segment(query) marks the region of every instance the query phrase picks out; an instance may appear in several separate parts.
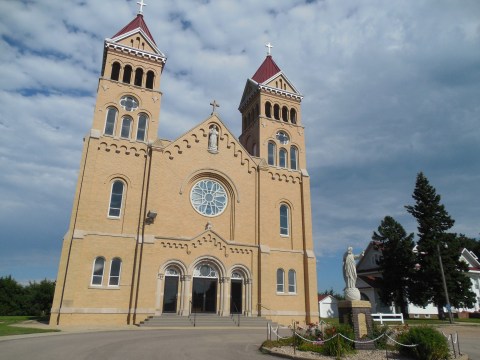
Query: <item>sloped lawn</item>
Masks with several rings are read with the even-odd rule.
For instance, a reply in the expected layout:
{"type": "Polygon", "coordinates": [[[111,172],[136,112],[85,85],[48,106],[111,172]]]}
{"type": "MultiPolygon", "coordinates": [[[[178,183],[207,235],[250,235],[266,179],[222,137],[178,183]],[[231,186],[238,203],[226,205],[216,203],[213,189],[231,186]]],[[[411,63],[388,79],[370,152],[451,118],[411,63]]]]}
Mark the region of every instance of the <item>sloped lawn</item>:
{"type": "Polygon", "coordinates": [[[55,329],[44,329],[23,327],[13,326],[12,325],[18,324],[28,320],[37,320],[42,321],[47,319],[42,319],[38,317],[28,316],[0,316],[0,336],[15,335],[27,334],[38,333],[51,332],[55,332],[60,331],[55,329]]]}

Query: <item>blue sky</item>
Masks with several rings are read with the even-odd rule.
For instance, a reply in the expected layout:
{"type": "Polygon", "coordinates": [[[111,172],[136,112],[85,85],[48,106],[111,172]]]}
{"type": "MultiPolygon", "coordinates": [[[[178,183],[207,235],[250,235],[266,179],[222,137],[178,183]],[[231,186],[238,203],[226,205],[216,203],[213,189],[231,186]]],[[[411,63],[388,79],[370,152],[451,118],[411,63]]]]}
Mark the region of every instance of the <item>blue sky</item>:
{"type": "MultiPolygon", "coordinates": [[[[330,289],[342,291],[341,256],[349,245],[358,253],[367,246],[373,232],[386,214],[392,216],[410,232],[417,230],[414,222],[403,206],[410,204],[417,172],[423,171],[442,198],[447,210],[456,221],[453,230],[477,238],[480,231],[480,2],[476,0],[394,1],[370,0],[359,2],[343,0],[309,1],[210,1],[184,0],[167,2],[151,1],[144,9],[145,19],[158,46],[169,58],[160,84],[163,92],[159,137],[174,139],[209,115],[211,100],[216,99],[221,105],[218,112],[229,128],[238,136],[241,129],[241,117],[237,109],[246,79],[252,76],[265,57],[265,43],[272,42],[274,60],[305,97],[302,103],[303,124],[306,128],[308,169],[311,179],[314,240],[318,263],[319,290],[330,289]]],[[[0,2],[0,247],[0,276],[11,275],[21,282],[56,277],[62,239],[68,225],[80,160],[83,137],[91,126],[98,77],[100,73],[104,38],[110,37],[136,16],[136,1],[27,1],[5,0],[0,2]]]]}

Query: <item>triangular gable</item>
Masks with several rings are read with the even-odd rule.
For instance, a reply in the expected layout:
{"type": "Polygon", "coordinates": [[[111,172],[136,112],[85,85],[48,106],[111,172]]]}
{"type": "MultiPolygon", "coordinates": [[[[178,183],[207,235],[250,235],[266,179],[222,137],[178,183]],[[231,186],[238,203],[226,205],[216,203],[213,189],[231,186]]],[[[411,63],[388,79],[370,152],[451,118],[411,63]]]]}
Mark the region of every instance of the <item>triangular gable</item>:
{"type": "Polygon", "coordinates": [[[378,244],[376,242],[372,241],[371,241],[365,250],[364,256],[360,259],[356,266],[357,272],[362,272],[362,271],[366,272],[371,271],[378,271],[379,267],[378,265],[371,262],[372,257],[376,255],[380,255],[381,257],[382,253],[378,248],[378,244]]]}
{"type": "Polygon", "coordinates": [[[250,172],[254,169],[256,169],[257,163],[243,146],[218,116],[215,112],[199,124],[186,132],[162,149],[164,153],[169,153],[172,158],[175,154],[179,154],[185,150],[185,148],[190,148],[192,145],[192,139],[194,138],[193,142],[198,142],[198,133],[203,137],[208,137],[208,124],[212,122],[216,122],[223,128],[218,140],[219,140],[219,150],[220,148],[220,142],[225,141],[227,149],[232,149],[228,151],[233,154],[234,158],[240,156],[241,165],[245,165],[248,161],[248,171],[250,172]]]}
{"type": "Polygon", "coordinates": [[[467,250],[469,249],[464,248],[461,253],[460,259],[464,261],[468,264],[469,269],[471,269],[480,270],[480,262],[478,261],[478,257],[471,251],[467,250]]]}
{"type": "Polygon", "coordinates": [[[246,254],[250,255],[253,251],[254,246],[252,245],[240,244],[235,242],[229,241],[225,239],[211,228],[208,228],[192,238],[169,238],[158,236],[154,238],[158,241],[165,247],[170,247],[183,249],[189,253],[194,249],[209,246],[217,249],[226,257],[230,253],[234,252],[238,254],[246,254]]]}
{"type": "Polygon", "coordinates": [[[298,90],[282,71],[281,72],[276,74],[262,83],[262,85],[267,86],[271,88],[276,88],[276,82],[280,79],[281,79],[286,83],[288,87],[287,90],[283,90],[288,93],[292,93],[296,95],[301,96],[301,94],[298,90]]]}
{"type": "Polygon", "coordinates": [[[251,79],[247,79],[240,103],[239,108],[238,108],[241,112],[241,108],[242,110],[244,104],[248,103],[249,99],[256,94],[259,88],[258,84],[254,81],[251,79]]]}

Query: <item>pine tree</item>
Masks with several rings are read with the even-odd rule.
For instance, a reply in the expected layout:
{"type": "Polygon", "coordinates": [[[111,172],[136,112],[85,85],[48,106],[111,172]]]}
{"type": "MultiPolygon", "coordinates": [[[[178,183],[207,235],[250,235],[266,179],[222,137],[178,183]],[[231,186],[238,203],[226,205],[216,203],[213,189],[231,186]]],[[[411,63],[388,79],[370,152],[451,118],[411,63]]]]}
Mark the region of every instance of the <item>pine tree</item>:
{"type": "Polygon", "coordinates": [[[414,244],[414,233],[407,235],[402,225],[389,216],[386,216],[382,221],[376,232],[373,233],[372,240],[376,241],[379,248],[382,252],[382,257],[379,262],[379,266],[382,273],[382,278],[380,292],[380,298],[385,304],[389,304],[393,303],[399,306],[404,317],[408,318],[408,300],[410,287],[415,270],[415,256],[413,252],[414,244]]]}
{"type": "Polygon", "coordinates": [[[446,232],[455,224],[453,220],[440,202],[441,198],[423,173],[418,173],[416,181],[416,185],[412,196],[415,201],[415,205],[406,207],[407,211],[417,219],[418,227],[417,257],[419,266],[409,296],[410,300],[416,305],[425,306],[431,301],[437,306],[439,318],[444,319],[443,307],[447,304],[443,285],[438,252],[441,256],[451,305],[458,307],[473,307],[474,295],[470,289],[470,281],[466,274],[466,265],[459,260],[461,248],[456,235],[446,232]]]}

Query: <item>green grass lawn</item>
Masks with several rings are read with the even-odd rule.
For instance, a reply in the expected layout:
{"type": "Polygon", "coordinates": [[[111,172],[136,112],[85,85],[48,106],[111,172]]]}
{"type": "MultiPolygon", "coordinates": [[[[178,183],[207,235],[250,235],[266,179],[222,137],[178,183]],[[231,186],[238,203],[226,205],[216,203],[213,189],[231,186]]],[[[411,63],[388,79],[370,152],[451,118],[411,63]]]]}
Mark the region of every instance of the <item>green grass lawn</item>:
{"type": "Polygon", "coordinates": [[[0,336],[15,335],[27,334],[49,332],[53,332],[60,331],[55,329],[44,329],[30,328],[11,326],[11,325],[22,322],[28,320],[42,320],[38,317],[28,316],[0,316],[0,336]]]}

